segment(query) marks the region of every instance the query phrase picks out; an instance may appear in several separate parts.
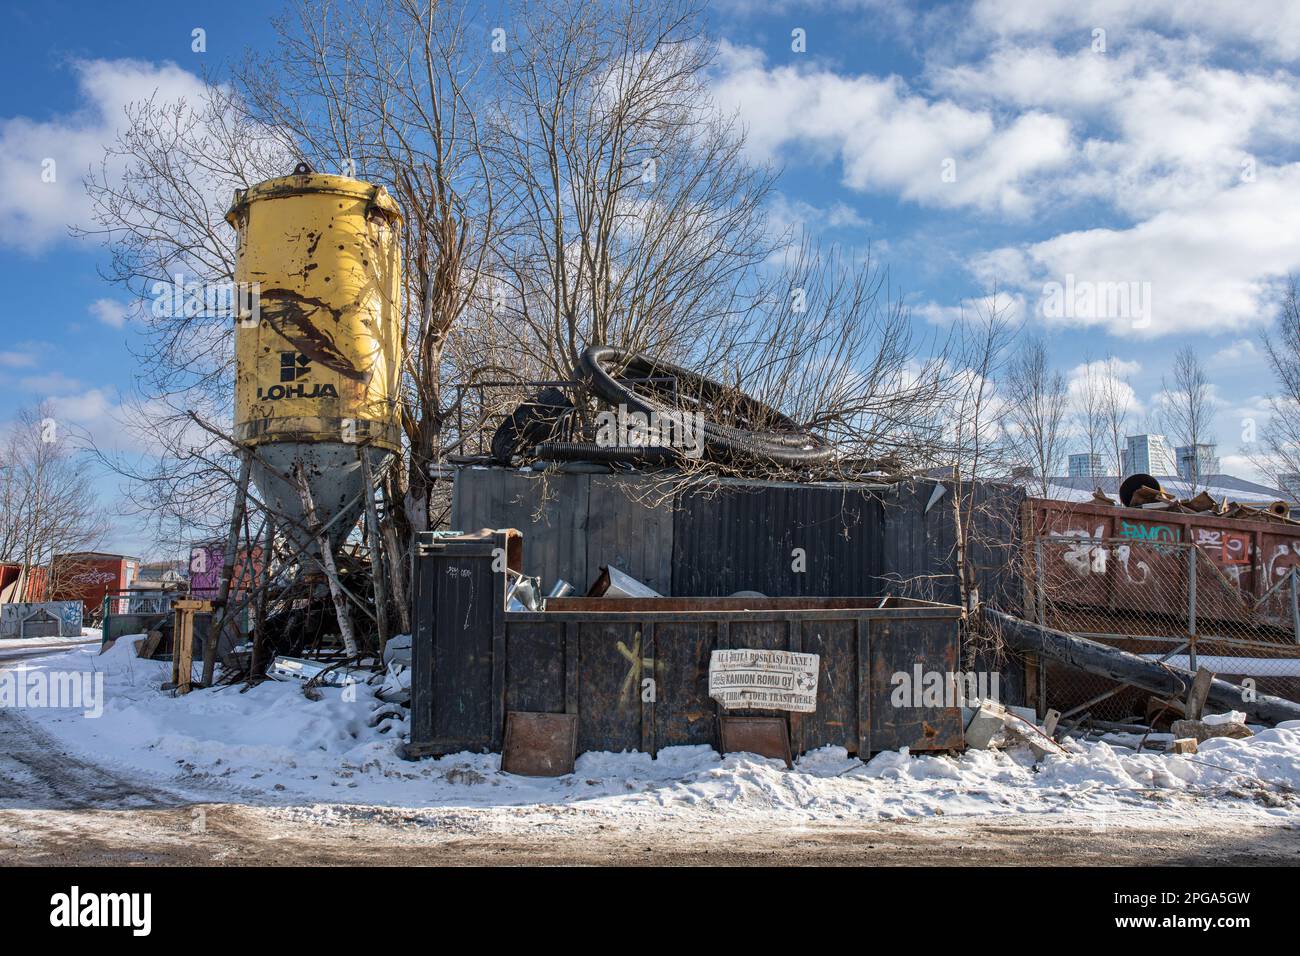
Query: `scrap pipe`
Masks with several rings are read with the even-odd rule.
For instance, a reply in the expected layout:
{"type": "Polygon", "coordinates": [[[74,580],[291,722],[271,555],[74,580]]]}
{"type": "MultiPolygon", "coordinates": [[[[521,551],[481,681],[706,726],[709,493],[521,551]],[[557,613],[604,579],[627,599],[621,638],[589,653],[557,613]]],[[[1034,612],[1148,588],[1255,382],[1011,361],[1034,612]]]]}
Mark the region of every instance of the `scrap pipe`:
{"type": "MultiPolygon", "coordinates": [[[[984,608],[986,618],[999,626],[1008,645],[1022,652],[1038,654],[1095,675],[1126,683],[1166,698],[1183,699],[1195,675],[1190,671],[1154,662],[1141,656],[1065,632],[1044,626],[989,608],[984,608]]],[[[1270,695],[1256,694],[1253,700],[1247,700],[1248,693],[1241,687],[1216,678],[1211,684],[1206,701],[1218,708],[1241,711],[1260,722],[1274,724],[1289,720],[1300,720],[1300,704],[1270,695]]]]}

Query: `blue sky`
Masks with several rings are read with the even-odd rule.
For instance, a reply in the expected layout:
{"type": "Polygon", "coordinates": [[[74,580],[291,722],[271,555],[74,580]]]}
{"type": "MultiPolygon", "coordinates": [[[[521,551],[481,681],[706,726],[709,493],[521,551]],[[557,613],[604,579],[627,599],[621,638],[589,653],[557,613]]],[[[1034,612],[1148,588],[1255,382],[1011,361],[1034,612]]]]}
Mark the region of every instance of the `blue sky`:
{"type": "MultiPolygon", "coordinates": [[[[1300,266],[1300,5],[1266,0],[1249,4],[1105,0],[892,4],[869,0],[717,0],[709,7],[710,28],[722,47],[714,86],[719,104],[738,112],[750,130],[750,155],[783,167],[772,217],[862,250],[870,243],[922,327],[943,326],[961,303],[999,283],[1008,306],[1048,339],[1059,367],[1077,380],[1084,358],[1114,354],[1134,391],[1134,432],[1152,410],[1175,348],[1193,343],[1214,375],[1220,451],[1227,471],[1254,478],[1240,441],[1244,419],[1266,417],[1263,398],[1273,385],[1259,353],[1259,336],[1272,317],[1278,280],[1300,266]],[[1134,283],[1149,290],[1151,313],[1045,315],[1043,288],[1069,278],[1082,283],[1134,283]]],[[[10,4],[6,9],[6,56],[0,60],[0,276],[7,289],[0,346],[0,421],[35,400],[52,399],[61,418],[111,439],[118,394],[132,387],[131,322],[124,318],[125,293],[98,277],[105,251],[93,242],[67,238],[67,225],[86,220],[80,177],[116,126],[124,103],[155,91],[178,96],[196,88],[197,75],[271,43],[267,3],[10,4]],[[207,53],[191,52],[191,30],[206,30],[207,53]],[[42,162],[56,159],[56,182],[42,182],[42,162]]],[[[110,544],[134,551],[148,547],[124,519],[110,544]]],[[[111,503],[118,481],[104,475],[97,489],[111,503]]]]}

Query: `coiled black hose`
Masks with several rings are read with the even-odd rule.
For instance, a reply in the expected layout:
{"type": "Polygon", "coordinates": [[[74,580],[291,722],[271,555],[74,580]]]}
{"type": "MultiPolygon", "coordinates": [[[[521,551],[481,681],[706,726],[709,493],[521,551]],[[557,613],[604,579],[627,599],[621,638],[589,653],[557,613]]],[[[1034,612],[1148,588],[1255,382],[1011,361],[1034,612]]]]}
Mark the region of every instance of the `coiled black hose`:
{"type": "Polygon", "coordinates": [[[580,357],[581,372],[588,379],[593,392],[606,401],[647,415],[703,411],[704,446],[710,457],[722,460],[761,460],[792,467],[820,464],[834,456],[834,448],[819,438],[800,429],[795,422],[769,406],[706,377],[664,361],[622,351],[610,346],[592,345],[580,357]],[[647,394],[632,388],[609,371],[620,368],[622,377],[648,379],[672,377],[678,382],[675,394],[666,389],[650,387],[647,394]],[[734,427],[710,420],[706,412],[714,405],[725,408],[737,423],[734,427]]]}

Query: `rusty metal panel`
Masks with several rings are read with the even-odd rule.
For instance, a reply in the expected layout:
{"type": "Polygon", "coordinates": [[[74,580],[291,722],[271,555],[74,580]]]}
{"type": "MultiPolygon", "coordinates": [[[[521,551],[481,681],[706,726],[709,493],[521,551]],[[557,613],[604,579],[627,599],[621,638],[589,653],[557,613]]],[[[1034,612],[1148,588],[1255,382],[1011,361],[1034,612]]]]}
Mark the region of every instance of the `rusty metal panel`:
{"type": "MultiPolygon", "coordinates": [[[[960,706],[898,706],[895,701],[895,675],[906,674],[915,690],[920,690],[916,679],[931,673],[956,674],[958,662],[958,644],[954,622],[942,620],[896,622],[885,618],[872,618],[870,622],[869,642],[871,661],[869,686],[866,690],[872,752],[908,747],[912,751],[962,749],[963,729],[960,706]]],[[[906,703],[915,704],[918,700],[912,697],[906,703]]]]}
{"type": "Polygon", "coordinates": [[[717,645],[717,623],[705,620],[656,623],[655,678],[656,682],[655,735],[657,747],[673,745],[714,745],[716,738],[716,708],[708,693],[708,671],[711,652],[717,645]]]}
{"type": "Polygon", "coordinates": [[[565,708],[564,628],[560,622],[516,622],[507,627],[506,694],[506,711],[564,713],[565,708]]]}
{"type": "Polygon", "coordinates": [[[799,715],[804,742],[819,746],[830,744],[844,747],[851,753],[857,752],[859,745],[858,710],[858,653],[856,620],[801,621],[801,652],[819,654],[818,705],[815,713],[799,715]]]}
{"type": "Polygon", "coordinates": [[[576,754],[577,719],[575,715],[560,713],[531,713],[510,711],[507,715],[504,747],[502,753],[501,769],[507,773],[529,776],[561,776],[573,772],[576,754]]]}
{"type": "Polygon", "coordinates": [[[579,625],[578,682],[578,738],[580,751],[608,751],[615,752],[640,750],[642,745],[641,714],[641,682],[644,658],[641,622],[636,620],[583,623],[579,625]]]}
{"type": "Polygon", "coordinates": [[[783,760],[788,768],[793,766],[790,738],[785,717],[769,716],[719,716],[720,752],[724,754],[742,752],[783,760]]]}
{"type": "MultiPolygon", "coordinates": [[[[1160,554],[1160,544],[1194,544],[1213,567],[1205,569],[1224,582],[1224,589],[1201,589],[1198,612],[1207,617],[1236,615],[1240,609],[1229,587],[1248,597],[1260,598],[1300,560],[1300,526],[1195,514],[1184,514],[1092,504],[1029,499],[1023,517],[1025,547],[1027,552],[1037,534],[1054,539],[1080,538],[1079,546],[1052,550],[1064,567],[1048,567],[1049,577],[1073,569],[1072,603],[1114,610],[1162,610],[1172,599],[1179,606],[1186,600],[1185,556],[1172,547],[1165,556],[1160,554]],[[1165,565],[1155,567],[1137,562],[1122,546],[1127,541],[1139,543],[1165,565]],[[1109,540],[1104,567],[1086,539],[1109,540]],[[1151,581],[1166,581],[1163,588],[1152,592],[1151,581]],[[1182,587],[1178,595],[1164,593],[1182,587]]],[[[1034,561],[1034,554],[1026,553],[1025,560],[1034,561]]],[[[1279,603],[1278,614],[1289,613],[1279,603]]]]}

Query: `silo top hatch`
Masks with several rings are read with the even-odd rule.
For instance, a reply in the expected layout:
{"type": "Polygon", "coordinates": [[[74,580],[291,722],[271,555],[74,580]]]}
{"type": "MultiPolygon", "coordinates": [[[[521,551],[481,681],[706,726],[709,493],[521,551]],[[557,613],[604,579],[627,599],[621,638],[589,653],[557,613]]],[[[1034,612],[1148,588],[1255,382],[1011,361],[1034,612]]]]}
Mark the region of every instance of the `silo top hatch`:
{"type": "Polygon", "coordinates": [[[384,187],[344,176],[308,172],[294,174],[265,181],[245,189],[235,189],[233,202],[225,217],[230,225],[238,227],[240,218],[250,203],[258,200],[286,198],[309,194],[323,194],[367,200],[373,208],[394,222],[400,222],[400,212],[395,202],[384,187]]]}

